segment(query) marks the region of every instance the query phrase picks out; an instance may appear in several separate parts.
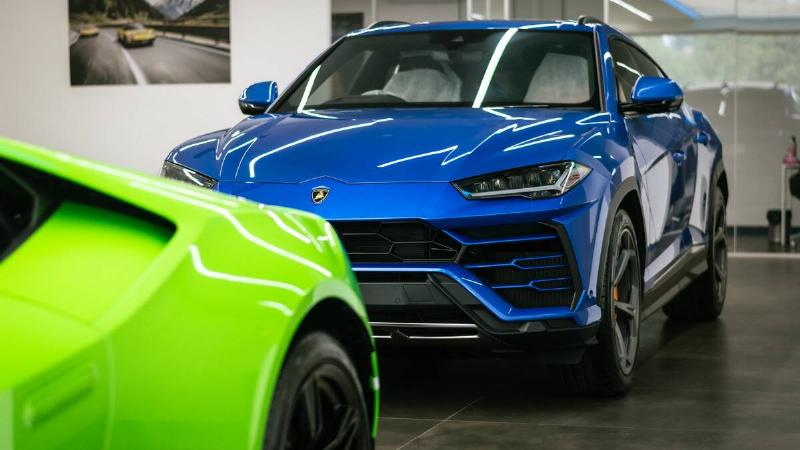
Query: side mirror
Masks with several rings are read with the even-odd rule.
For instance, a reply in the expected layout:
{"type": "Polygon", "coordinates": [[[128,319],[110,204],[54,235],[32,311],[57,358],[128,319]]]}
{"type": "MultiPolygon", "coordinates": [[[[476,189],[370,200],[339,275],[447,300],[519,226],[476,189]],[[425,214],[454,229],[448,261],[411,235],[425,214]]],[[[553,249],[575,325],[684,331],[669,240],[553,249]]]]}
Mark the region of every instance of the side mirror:
{"type": "Polygon", "coordinates": [[[628,110],[649,112],[668,111],[677,109],[683,103],[683,92],[676,82],[670,79],[650,76],[640,76],[633,89],[631,97],[632,102],[623,109],[628,110]]]}
{"type": "Polygon", "coordinates": [[[277,83],[273,81],[267,81],[253,84],[247,87],[242,93],[238,101],[240,109],[244,114],[251,115],[263,113],[278,97],[278,90],[277,83]]]}

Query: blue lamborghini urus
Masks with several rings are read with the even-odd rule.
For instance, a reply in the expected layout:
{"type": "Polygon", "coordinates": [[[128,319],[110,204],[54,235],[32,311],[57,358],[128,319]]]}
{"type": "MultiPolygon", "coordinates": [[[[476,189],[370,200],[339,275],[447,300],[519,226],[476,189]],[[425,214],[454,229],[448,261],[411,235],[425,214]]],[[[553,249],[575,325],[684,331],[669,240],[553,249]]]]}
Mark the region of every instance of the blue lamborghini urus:
{"type": "MultiPolygon", "coordinates": [[[[448,347],[491,352],[529,352],[552,364],[567,389],[580,393],[621,394],[630,388],[636,363],[642,320],[661,309],[672,319],[716,319],[725,301],[727,258],[725,215],[728,189],[719,140],[704,114],[684,103],[681,89],[633,39],[591,17],[570,21],[481,21],[410,24],[386,21],[343,37],[314,61],[280,96],[275,82],[256,83],[242,92],[238,106],[249,116],[230,129],[209,133],[181,144],[167,155],[162,174],[261,203],[308,210],[327,218],[349,254],[380,347],[397,351],[448,347]]],[[[312,246],[319,245],[298,220],[279,223],[287,234],[312,246]]]]}

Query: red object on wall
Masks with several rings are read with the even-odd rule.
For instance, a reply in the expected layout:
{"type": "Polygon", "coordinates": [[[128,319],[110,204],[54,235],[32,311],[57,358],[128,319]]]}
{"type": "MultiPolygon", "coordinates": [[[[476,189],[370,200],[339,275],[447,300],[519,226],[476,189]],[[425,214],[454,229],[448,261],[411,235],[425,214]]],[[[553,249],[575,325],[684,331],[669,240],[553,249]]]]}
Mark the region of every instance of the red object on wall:
{"type": "Polygon", "coordinates": [[[792,143],[787,149],[787,154],[784,158],[783,162],[787,165],[795,165],[799,163],[797,157],[797,141],[795,136],[791,136],[792,143]]]}

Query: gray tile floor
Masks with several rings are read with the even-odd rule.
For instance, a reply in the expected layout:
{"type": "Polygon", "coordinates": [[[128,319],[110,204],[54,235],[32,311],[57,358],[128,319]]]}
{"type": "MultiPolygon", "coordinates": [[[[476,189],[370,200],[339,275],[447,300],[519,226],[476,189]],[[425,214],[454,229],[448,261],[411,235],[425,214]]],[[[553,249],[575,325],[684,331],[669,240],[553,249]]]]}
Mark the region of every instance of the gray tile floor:
{"type": "Polygon", "coordinates": [[[383,393],[378,449],[483,449],[540,448],[591,449],[731,448],[744,449],[800,448],[800,260],[732,259],[727,304],[720,320],[708,323],[684,324],[669,322],[661,312],[644,322],[640,363],[634,388],[628,396],[614,400],[565,396],[553,389],[543,367],[520,360],[486,359],[386,359],[381,361],[383,393]]]}

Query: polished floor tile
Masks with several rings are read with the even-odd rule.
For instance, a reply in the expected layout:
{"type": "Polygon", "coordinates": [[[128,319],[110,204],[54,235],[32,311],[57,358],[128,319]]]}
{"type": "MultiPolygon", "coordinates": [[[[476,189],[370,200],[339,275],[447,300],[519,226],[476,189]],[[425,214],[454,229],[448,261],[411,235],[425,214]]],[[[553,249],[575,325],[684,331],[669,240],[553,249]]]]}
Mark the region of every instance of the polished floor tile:
{"type": "Polygon", "coordinates": [[[380,449],[406,448],[421,449],[581,448],[716,449],[775,448],[800,449],[800,292],[800,260],[735,259],[731,261],[728,301],[720,321],[692,324],[671,322],[660,312],[643,323],[640,363],[633,391],[625,398],[603,399],[568,396],[555,391],[546,367],[522,359],[423,357],[385,358],[381,360],[383,387],[380,429],[377,444],[380,449]]]}
{"type": "Polygon", "coordinates": [[[796,448],[800,434],[765,436],[759,433],[723,433],[703,431],[668,430],[652,430],[636,428],[602,428],[558,426],[544,425],[532,427],[526,424],[448,421],[442,423],[433,430],[407,443],[403,449],[499,450],[536,448],[541,449],[597,450],[682,449],[694,448],[711,450],[718,449],[751,449],[796,448]]]}
{"type": "Polygon", "coordinates": [[[379,422],[380,438],[376,449],[383,450],[395,449],[411,441],[442,422],[437,420],[398,418],[390,418],[382,417],[379,422]]]}

